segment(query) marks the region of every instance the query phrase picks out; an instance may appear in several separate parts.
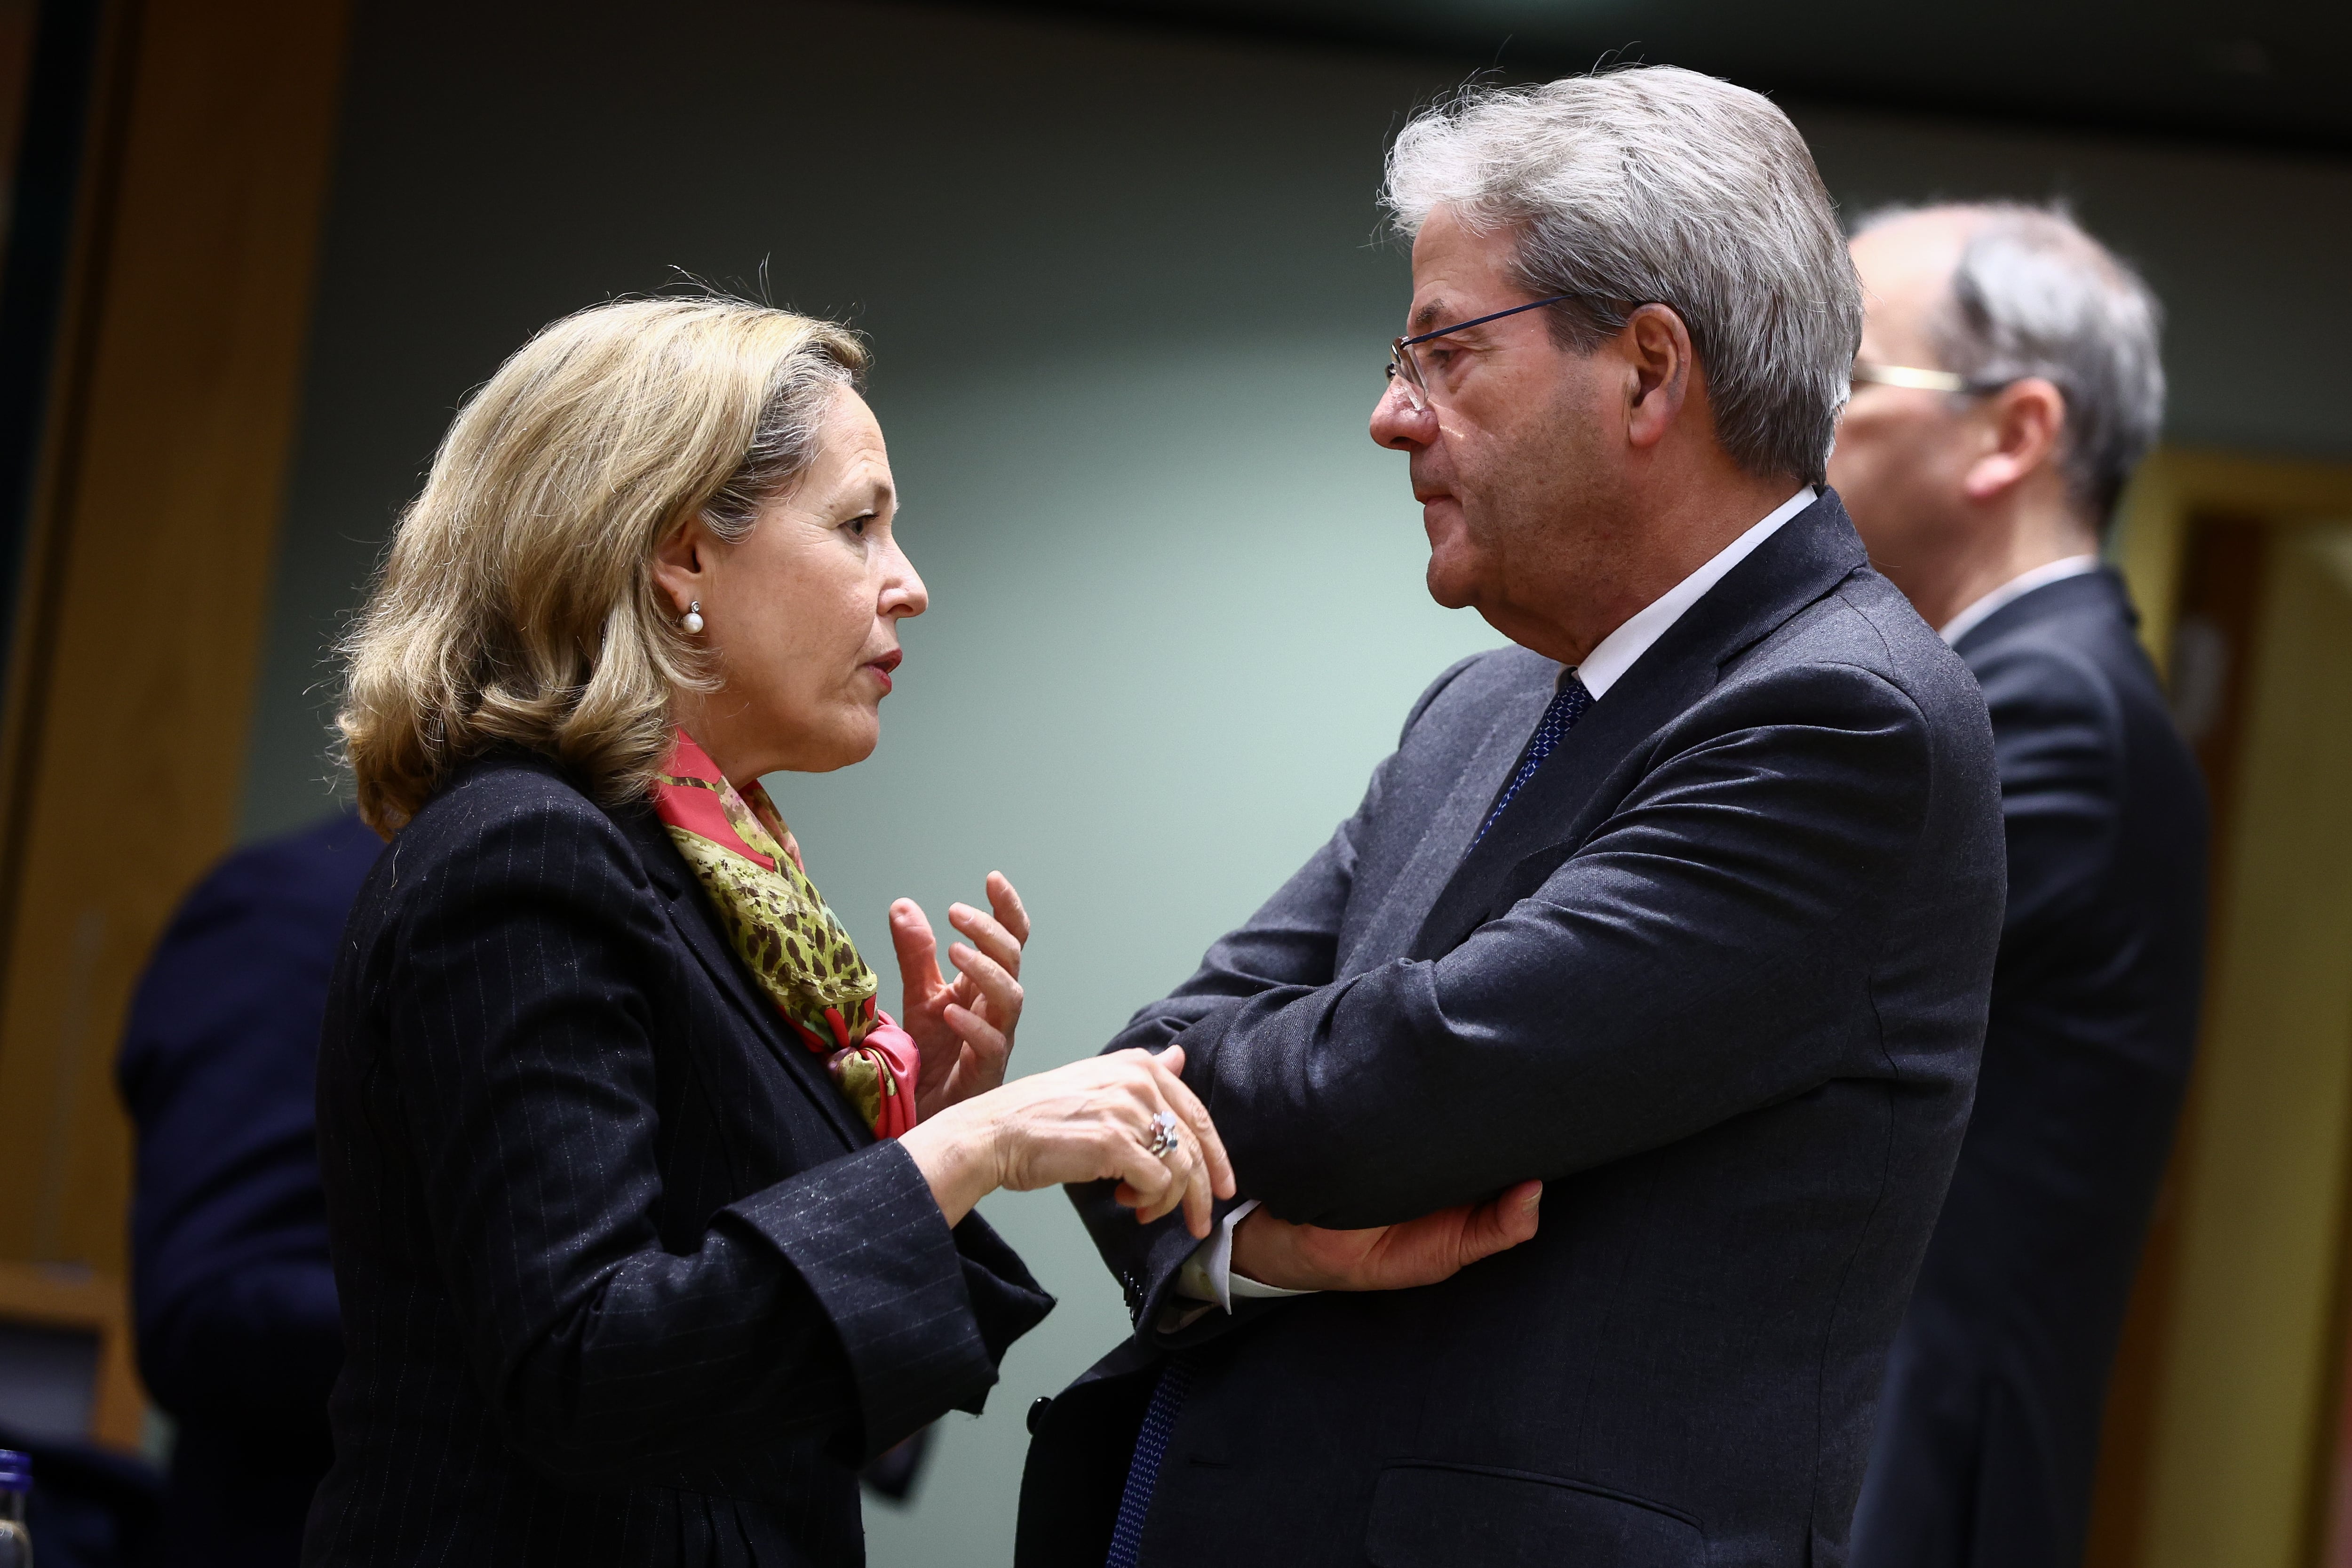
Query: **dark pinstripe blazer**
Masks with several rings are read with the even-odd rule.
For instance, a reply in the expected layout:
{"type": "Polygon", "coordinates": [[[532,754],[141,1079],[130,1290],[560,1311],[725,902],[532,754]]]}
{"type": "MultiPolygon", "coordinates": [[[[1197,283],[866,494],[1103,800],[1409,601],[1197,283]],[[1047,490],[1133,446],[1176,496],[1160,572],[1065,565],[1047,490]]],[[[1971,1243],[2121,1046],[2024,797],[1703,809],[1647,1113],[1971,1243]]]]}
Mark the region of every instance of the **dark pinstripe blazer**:
{"type": "Polygon", "coordinates": [[[1007,1346],[1052,1306],[1015,1257],[976,1215],[950,1230],[905,1151],[873,1140],[729,953],[688,870],[649,810],[603,811],[544,760],[511,754],[473,763],[426,805],[383,855],[354,909],[332,985],[320,1066],[319,1136],[348,1357],[330,1410],[337,1458],[313,1505],[304,1555],[310,1564],[848,1564],[864,1558],[855,1466],[952,1407],[978,1410],[1007,1346]]]}

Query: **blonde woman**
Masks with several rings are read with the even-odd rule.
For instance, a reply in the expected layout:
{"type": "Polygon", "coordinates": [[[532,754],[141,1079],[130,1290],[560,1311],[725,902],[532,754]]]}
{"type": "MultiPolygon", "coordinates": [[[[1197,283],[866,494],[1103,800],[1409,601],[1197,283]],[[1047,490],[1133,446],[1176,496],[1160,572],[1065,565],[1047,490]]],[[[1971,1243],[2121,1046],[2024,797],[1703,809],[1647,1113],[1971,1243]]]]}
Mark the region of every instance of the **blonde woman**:
{"type": "MultiPolygon", "coordinates": [[[[877,979],[822,899],[761,777],[843,768],[867,757],[924,585],[892,533],[894,487],[880,429],[856,391],[864,351],[836,327],[727,300],[613,303],[557,322],[516,354],[461,410],[398,533],[351,646],[341,726],[363,816],[391,841],[349,925],[321,1047],[319,1133],[349,1357],[331,1407],[336,1462],[312,1506],[309,1563],[853,1563],[863,1560],[856,1467],[951,1407],[978,1410],[1005,1350],[1053,1304],[971,1208],[991,1189],[1110,1179],[1143,1221],[1181,1211],[1196,1237],[1234,1180],[1206,1111],[1178,1079],[1181,1052],[1122,1052],[1004,1085],[1029,921],[1010,882],[990,876],[986,908],[954,906],[956,982],[944,982],[923,912],[902,900],[889,916],[906,986],[897,1018],[876,1007],[877,979]]],[[[827,843],[813,863],[839,862],[858,847],[827,843]]]]}

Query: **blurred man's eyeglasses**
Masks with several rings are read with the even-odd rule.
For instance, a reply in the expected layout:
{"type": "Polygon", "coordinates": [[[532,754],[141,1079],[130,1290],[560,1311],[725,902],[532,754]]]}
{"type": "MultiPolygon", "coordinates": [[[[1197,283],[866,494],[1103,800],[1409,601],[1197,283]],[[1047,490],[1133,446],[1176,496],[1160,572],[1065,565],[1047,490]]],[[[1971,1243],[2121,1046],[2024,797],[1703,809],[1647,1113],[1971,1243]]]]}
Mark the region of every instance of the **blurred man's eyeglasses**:
{"type": "Polygon", "coordinates": [[[1401,386],[1409,404],[1416,414],[1428,411],[1432,402],[1426,374],[1415,351],[1417,345],[1482,324],[1555,303],[1577,296],[1562,293],[1419,334],[1393,339],[1386,376],[1391,386],[1401,386]]]}
{"type": "Polygon", "coordinates": [[[1977,379],[1953,372],[1856,361],[1850,374],[1853,382],[1953,394],[1985,396],[2012,384],[2015,378],[1977,379]]]}

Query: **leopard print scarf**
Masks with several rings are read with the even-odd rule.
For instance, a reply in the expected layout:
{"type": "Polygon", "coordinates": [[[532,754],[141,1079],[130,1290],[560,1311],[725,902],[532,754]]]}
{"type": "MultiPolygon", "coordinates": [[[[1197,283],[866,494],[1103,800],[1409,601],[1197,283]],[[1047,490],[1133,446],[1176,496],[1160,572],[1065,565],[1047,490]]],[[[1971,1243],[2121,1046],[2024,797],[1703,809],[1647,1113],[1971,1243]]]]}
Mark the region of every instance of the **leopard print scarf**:
{"type": "Polygon", "coordinates": [[[835,1082],[878,1138],[895,1137],[913,1126],[919,1055],[910,1037],[875,1005],[879,982],[801,866],[797,847],[761,783],[738,792],[695,742],[679,729],[673,751],[656,778],[652,795],[655,808],[719,920],[732,950],[808,1049],[824,1054],[835,1082]]]}

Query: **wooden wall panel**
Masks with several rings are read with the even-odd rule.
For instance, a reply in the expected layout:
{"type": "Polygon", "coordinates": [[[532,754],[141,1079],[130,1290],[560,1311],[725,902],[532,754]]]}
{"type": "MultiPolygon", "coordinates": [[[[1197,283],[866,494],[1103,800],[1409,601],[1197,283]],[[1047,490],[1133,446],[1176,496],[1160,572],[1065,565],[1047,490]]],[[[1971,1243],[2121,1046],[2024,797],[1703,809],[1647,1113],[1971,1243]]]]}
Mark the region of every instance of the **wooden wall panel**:
{"type": "Polygon", "coordinates": [[[129,1135],[111,1087],[110,1067],[131,984],[175,901],[233,837],[284,475],[295,426],[316,244],[330,167],[346,14],[334,0],[143,0],[121,18],[115,92],[94,151],[75,331],[66,341],[12,692],[6,853],[0,883],[0,1258],[77,1262],[119,1279],[124,1262],[129,1135]]]}
{"type": "Polygon", "coordinates": [[[2340,769],[2343,665],[2340,573],[2302,523],[2352,515],[2352,466],[2168,448],[2150,458],[2128,493],[2114,552],[2134,589],[2150,653],[2166,655],[2183,616],[2202,616],[2228,629],[2230,700],[2198,745],[2217,807],[2204,1038],[2113,1375],[2087,1563],[2092,1568],[2150,1568],[2207,1562],[2293,1563],[2303,1561],[2323,1497],[2311,1483],[2331,1458],[2323,1426],[2345,1334],[2345,1246],[2335,1229],[2348,1212],[2342,1168],[2329,1163],[2351,1123],[2352,1037],[2329,1021],[2342,996],[2343,855],[2340,769]],[[2242,575],[2294,588],[2294,603],[2273,607],[2242,575]],[[2263,710],[2260,735],[2248,735],[2252,708],[2263,710]]]}
{"type": "Polygon", "coordinates": [[[2284,530],[2271,552],[2225,879],[2218,893],[2206,1029],[2179,1215],[2179,1267],[2163,1370],[2163,1418],[2153,1447],[2141,1562],[2147,1568],[2200,1568],[2207,1563],[2291,1568],[2306,1561],[2312,1490],[2331,1389],[2333,1314],[2352,1123],[2352,835],[2341,805],[2352,793],[2352,528],[2284,530]]]}
{"type": "Polygon", "coordinates": [[[15,1323],[88,1332],[99,1342],[97,1384],[93,1392],[90,1436],[101,1445],[127,1451],[141,1450],[146,1436],[146,1399],[136,1372],[134,1330],[127,1297],[112,1279],[76,1266],[0,1262],[0,1318],[15,1323]]]}

